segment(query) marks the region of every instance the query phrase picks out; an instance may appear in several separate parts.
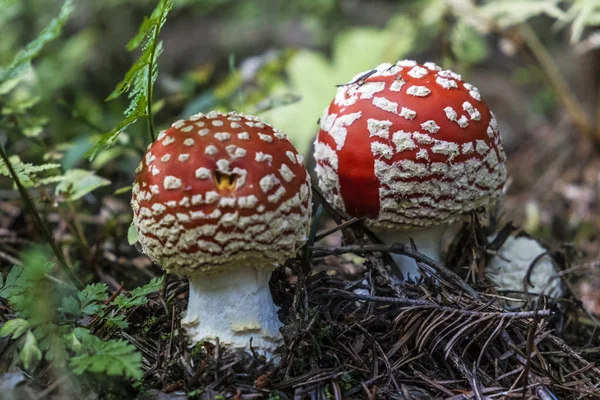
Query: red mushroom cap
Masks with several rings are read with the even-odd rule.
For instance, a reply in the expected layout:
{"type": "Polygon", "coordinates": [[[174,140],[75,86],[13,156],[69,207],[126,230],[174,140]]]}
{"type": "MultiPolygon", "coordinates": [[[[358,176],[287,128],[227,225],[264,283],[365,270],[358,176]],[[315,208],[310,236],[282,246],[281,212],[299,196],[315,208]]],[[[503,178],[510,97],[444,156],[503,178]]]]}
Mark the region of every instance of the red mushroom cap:
{"type": "Polygon", "coordinates": [[[225,114],[211,112],[205,115],[198,114],[176,122],[168,130],[161,132],[156,141],[150,145],[138,169],[133,189],[132,204],[139,240],[146,254],[169,271],[182,274],[196,270],[209,272],[242,265],[270,269],[295,254],[305,241],[310,228],[310,181],[301,157],[282,132],[262,122],[256,117],[233,113],[225,114]]]}
{"type": "Polygon", "coordinates": [[[464,213],[487,205],[498,196],[506,179],[505,156],[495,118],[483,101],[477,88],[462,81],[460,75],[448,70],[444,70],[432,63],[418,64],[414,61],[404,60],[394,64],[381,64],[374,71],[358,74],[349,84],[339,87],[335,98],[325,111],[320,121],[321,128],[315,143],[315,154],[320,187],[329,201],[342,212],[354,217],[367,217],[371,227],[382,229],[408,229],[436,225],[451,221],[464,213]]]}

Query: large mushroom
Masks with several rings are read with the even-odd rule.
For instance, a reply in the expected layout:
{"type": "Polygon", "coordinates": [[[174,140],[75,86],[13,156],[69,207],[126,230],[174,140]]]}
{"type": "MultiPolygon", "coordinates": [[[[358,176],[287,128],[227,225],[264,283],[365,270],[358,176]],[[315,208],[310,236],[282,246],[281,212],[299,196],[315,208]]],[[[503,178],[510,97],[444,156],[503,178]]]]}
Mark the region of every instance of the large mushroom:
{"type": "Polygon", "coordinates": [[[166,270],[189,278],[189,302],[187,312],[182,322],[193,342],[219,338],[220,343],[231,347],[263,349],[269,358],[281,341],[279,329],[282,325],[277,316],[278,309],[272,299],[268,285],[271,272],[288,258],[293,257],[308,237],[311,217],[311,197],[309,176],[298,154],[284,133],[262,122],[256,117],[233,113],[197,114],[176,122],[150,145],[136,173],[132,199],[133,219],[143,251],[166,270]]]}
{"type": "MultiPolygon", "coordinates": [[[[340,86],[332,103],[325,109],[320,121],[321,128],[315,143],[316,170],[321,190],[336,209],[350,217],[366,217],[367,224],[387,243],[397,242],[407,244],[413,239],[419,251],[436,260],[440,260],[441,235],[448,224],[467,212],[489,206],[499,195],[506,178],[505,156],[495,118],[475,87],[461,80],[460,75],[431,63],[418,64],[414,61],[405,60],[392,64],[381,64],[371,71],[357,74],[348,84],[340,86]]],[[[413,259],[399,255],[392,255],[406,280],[420,276],[418,267],[413,259]]]]}

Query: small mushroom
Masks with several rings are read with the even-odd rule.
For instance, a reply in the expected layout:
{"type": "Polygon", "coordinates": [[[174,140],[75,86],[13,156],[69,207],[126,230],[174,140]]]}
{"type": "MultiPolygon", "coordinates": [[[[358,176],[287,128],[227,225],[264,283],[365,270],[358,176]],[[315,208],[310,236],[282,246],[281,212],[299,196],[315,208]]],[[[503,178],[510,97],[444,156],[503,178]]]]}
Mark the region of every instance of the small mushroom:
{"type": "MultiPolygon", "coordinates": [[[[315,143],[316,170],[319,186],[333,206],[348,217],[366,217],[367,225],[379,234],[386,243],[409,243],[413,239],[419,251],[436,260],[440,260],[440,240],[446,226],[467,212],[491,205],[499,195],[506,179],[505,156],[496,121],[476,87],[462,81],[460,75],[431,63],[419,64],[409,59],[392,64],[381,64],[371,71],[358,74],[346,85],[341,86],[331,104],[325,109],[320,121],[320,130],[315,143]]],[[[399,255],[392,255],[406,280],[420,276],[415,260],[399,255]]]]}
{"type": "Polygon", "coordinates": [[[133,221],[144,253],[166,270],[189,278],[189,302],[187,312],[182,322],[193,342],[219,338],[221,344],[233,347],[262,349],[269,358],[282,340],[279,329],[282,325],[277,316],[278,307],[274,304],[268,285],[272,271],[288,258],[293,257],[306,240],[310,228],[311,210],[310,178],[302,163],[302,158],[287,139],[284,133],[262,122],[256,117],[233,113],[210,112],[191,116],[188,120],[178,120],[167,130],[160,133],[156,141],[150,145],[138,169],[133,189],[132,206],[134,213],[133,221]]]}
{"type": "MultiPolygon", "coordinates": [[[[509,236],[486,267],[486,273],[491,282],[502,292],[508,292],[509,298],[515,296],[522,298],[527,297],[526,293],[533,293],[548,296],[552,298],[558,298],[564,295],[565,289],[558,275],[558,271],[551,257],[546,250],[535,240],[526,236],[509,236]],[[529,282],[524,281],[530,268],[529,282]]],[[[509,306],[521,305],[513,302],[508,302],[509,306]]]]}

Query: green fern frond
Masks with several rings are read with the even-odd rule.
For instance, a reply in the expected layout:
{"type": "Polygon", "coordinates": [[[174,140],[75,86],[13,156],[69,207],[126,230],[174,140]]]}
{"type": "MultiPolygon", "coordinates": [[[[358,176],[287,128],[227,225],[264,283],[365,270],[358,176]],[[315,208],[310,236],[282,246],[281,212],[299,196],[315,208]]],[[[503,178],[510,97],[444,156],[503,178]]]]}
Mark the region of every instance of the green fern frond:
{"type": "MultiPolygon", "coordinates": [[[[39,186],[48,182],[48,178],[38,177],[40,173],[51,171],[60,168],[60,164],[48,163],[49,164],[34,165],[30,163],[26,163],[22,162],[19,156],[15,155],[10,157],[9,160],[23,186],[28,187],[32,187],[39,186]]],[[[0,159],[0,175],[11,177],[10,171],[2,159],[0,159]]],[[[58,179],[57,177],[53,177],[54,179],[58,179]]]]}
{"type": "Polygon", "coordinates": [[[130,102],[124,113],[125,119],[109,132],[103,135],[96,145],[85,154],[92,160],[102,148],[112,145],[123,131],[143,117],[148,117],[150,124],[151,137],[154,138],[151,112],[153,88],[158,75],[157,61],[162,51],[162,42],[158,41],[158,36],[166,20],[168,13],[173,7],[174,0],[161,0],[150,17],[145,18],[137,34],[127,45],[127,50],[132,51],[140,47],[142,52],[139,58],[131,67],[121,82],[118,83],[114,91],[105,100],[114,100],[126,92],[130,102]]]}
{"type": "Polygon", "coordinates": [[[141,353],[137,352],[134,346],[123,340],[113,340],[103,341],[99,338],[91,334],[87,329],[81,328],[75,328],[74,335],[79,342],[80,354],[70,359],[70,365],[74,373],[81,374],[88,372],[99,373],[105,373],[108,375],[123,375],[130,378],[137,379],[142,379],[142,358],[141,353]]]}
{"type": "Polygon", "coordinates": [[[0,86],[3,86],[6,82],[18,80],[24,73],[28,71],[31,65],[31,61],[38,55],[46,44],[55,39],[61,34],[63,28],[70,16],[73,10],[72,0],[65,0],[60,11],[58,16],[51,21],[34,40],[27,44],[24,49],[18,52],[9,66],[4,69],[0,69],[0,86]]]}

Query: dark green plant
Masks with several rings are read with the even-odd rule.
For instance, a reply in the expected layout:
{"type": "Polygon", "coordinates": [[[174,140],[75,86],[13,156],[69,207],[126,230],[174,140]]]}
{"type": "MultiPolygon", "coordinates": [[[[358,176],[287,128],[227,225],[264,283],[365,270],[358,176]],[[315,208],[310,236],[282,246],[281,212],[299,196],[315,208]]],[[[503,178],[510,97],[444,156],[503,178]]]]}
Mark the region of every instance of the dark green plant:
{"type": "Polygon", "coordinates": [[[13,266],[5,280],[0,277],[0,297],[6,299],[17,317],[6,322],[0,329],[0,336],[8,336],[17,341],[20,359],[26,369],[33,367],[40,361],[44,360],[57,367],[68,367],[76,374],[80,375],[87,372],[119,375],[140,380],[142,376],[141,354],[128,341],[117,339],[103,340],[92,334],[83,321],[90,321],[85,316],[99,319],[101,324],[122,329],[128,327],[125,311],[132,308],[146,304],[148,300],[147,296],[161,288],[163,281],[162,277],[153,279],[145,286],[132,290],[129,295],[120,294],[107,305],[108,289],[107,284],[99,283],[87,285],[84,289],[76,291],[65,285],[56,286],[56,281],[51,279],[50,275],[55,265],[49,262],[46,254],[40,249],[33,249],[23,254],[23,264],[13,266]]]}
{"type": "Polygon", "coordinates": [[[154,130],[153,117],[152,113],[153,91],[154,84],[158,76],[158,58],[162,52],[162,42],[158,40],[158,36],[166,20],[168,13],[173,7],[174,0],[160,0],[149,19],[145,18],[137,34],[127,45],[127,50],[132,51],[141,47],[142,52],[140,57],[131,67],[112,93],[108,96],[107,101],[117,98],[126,92],[131,102],[124,113],[125,119],[109,132],[105,134],[87,154],[92,160],[102,148],[112,145],[123,131],[143,117],[148,119],[150,136],[153,142],[156,136],[154,130]]]}

